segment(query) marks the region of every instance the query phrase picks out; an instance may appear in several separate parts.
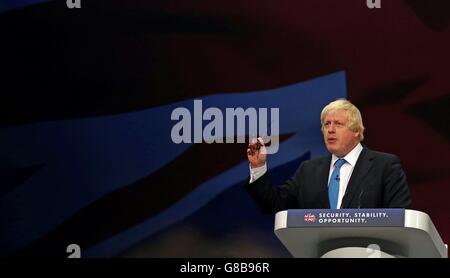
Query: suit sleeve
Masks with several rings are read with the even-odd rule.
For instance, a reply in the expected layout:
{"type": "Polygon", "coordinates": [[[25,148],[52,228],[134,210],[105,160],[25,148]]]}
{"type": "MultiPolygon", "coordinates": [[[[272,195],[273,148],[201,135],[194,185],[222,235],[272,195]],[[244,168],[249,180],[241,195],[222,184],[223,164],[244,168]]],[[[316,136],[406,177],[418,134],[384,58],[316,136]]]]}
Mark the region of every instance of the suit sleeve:
{"type": "Polygon", "coordinates": [[[303,162],[293,176],[282,185],[274,187],[270,177],[269,171],[254,182],[245,184],[246,189],[259,205],[263,212],[270,212],[274,213],[279,211],[298,207],[299,199],[301,178],[304,166],[303,162]]]}
{"type": "Polygon", "coordinates": [[[411,208],[411,196],[409,188],[404,171],[403,170],[399,159],[397,156],[393,156],[386,168],[384,178],[383,207],[390,208],[411,208]]]}

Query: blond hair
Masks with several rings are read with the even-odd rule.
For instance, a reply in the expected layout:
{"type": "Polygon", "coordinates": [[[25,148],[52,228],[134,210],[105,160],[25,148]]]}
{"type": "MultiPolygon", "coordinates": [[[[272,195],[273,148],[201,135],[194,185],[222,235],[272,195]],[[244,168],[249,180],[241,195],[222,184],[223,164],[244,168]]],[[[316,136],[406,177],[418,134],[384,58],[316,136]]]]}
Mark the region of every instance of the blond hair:
{"type": "Polygon", "coordinates": [[[324,120],[327,114],[332,113],[338,110],[342,110],[346,112],[347,118],[347,127],[351,129],[351,130],[355,132],[359,132],[359,141],[363,141],[364,137],[363,133],[365,128],[364,128],[361,114],[358,108],[349,101],[345,99],[339,99],[332,102],[323,108],[321,115],[322,132],[324,128],[324,120]]]}

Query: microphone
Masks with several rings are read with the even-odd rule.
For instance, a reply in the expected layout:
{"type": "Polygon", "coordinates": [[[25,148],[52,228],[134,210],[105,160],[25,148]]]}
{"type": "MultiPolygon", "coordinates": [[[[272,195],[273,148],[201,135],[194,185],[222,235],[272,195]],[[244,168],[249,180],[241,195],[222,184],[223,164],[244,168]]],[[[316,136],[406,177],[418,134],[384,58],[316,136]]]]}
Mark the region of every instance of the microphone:
{"type": "Polygon", "coordinates": [[[340,176],[338,174],[335,179],[336,181],[340,181],[340,176]]]}
{"type": "Polygon", "coordinates": [[[358,201],[358,209],[360,209],[361,205],[361,198],[364,192],[364,189],[362,189],[359,196],[358,201]]]}

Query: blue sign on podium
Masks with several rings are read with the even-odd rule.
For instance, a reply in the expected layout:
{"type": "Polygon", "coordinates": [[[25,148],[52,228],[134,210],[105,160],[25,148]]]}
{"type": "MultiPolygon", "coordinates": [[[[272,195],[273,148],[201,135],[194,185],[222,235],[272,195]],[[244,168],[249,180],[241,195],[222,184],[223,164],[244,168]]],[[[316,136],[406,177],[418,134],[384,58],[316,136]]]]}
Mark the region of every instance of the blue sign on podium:
{"type": "Polygon", "coordinates": [[[296,210],[288,211],[287,222],[287,227],[319,227],[356,227],[400,227],[404,226],[405,213],[405,209],[308,209],[300,209],[296,210]]]}

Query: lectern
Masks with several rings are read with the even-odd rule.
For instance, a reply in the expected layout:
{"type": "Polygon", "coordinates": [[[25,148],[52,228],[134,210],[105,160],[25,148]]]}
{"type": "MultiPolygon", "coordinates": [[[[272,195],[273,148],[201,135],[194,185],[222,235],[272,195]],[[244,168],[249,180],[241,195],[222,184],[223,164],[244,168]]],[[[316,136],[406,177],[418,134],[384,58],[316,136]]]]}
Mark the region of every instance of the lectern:
{"type": "Polygon", "coordinates": [[[294,257],[320,257],[324,258],[347,257],[371,257],[375,258],[392,257],[423,258],[448,258],[447,246],[442,240],[430,218],[426,213],[420,211],[403,209],[294,209],[277,212],[275,216],[275,234],[294,257]]]}

